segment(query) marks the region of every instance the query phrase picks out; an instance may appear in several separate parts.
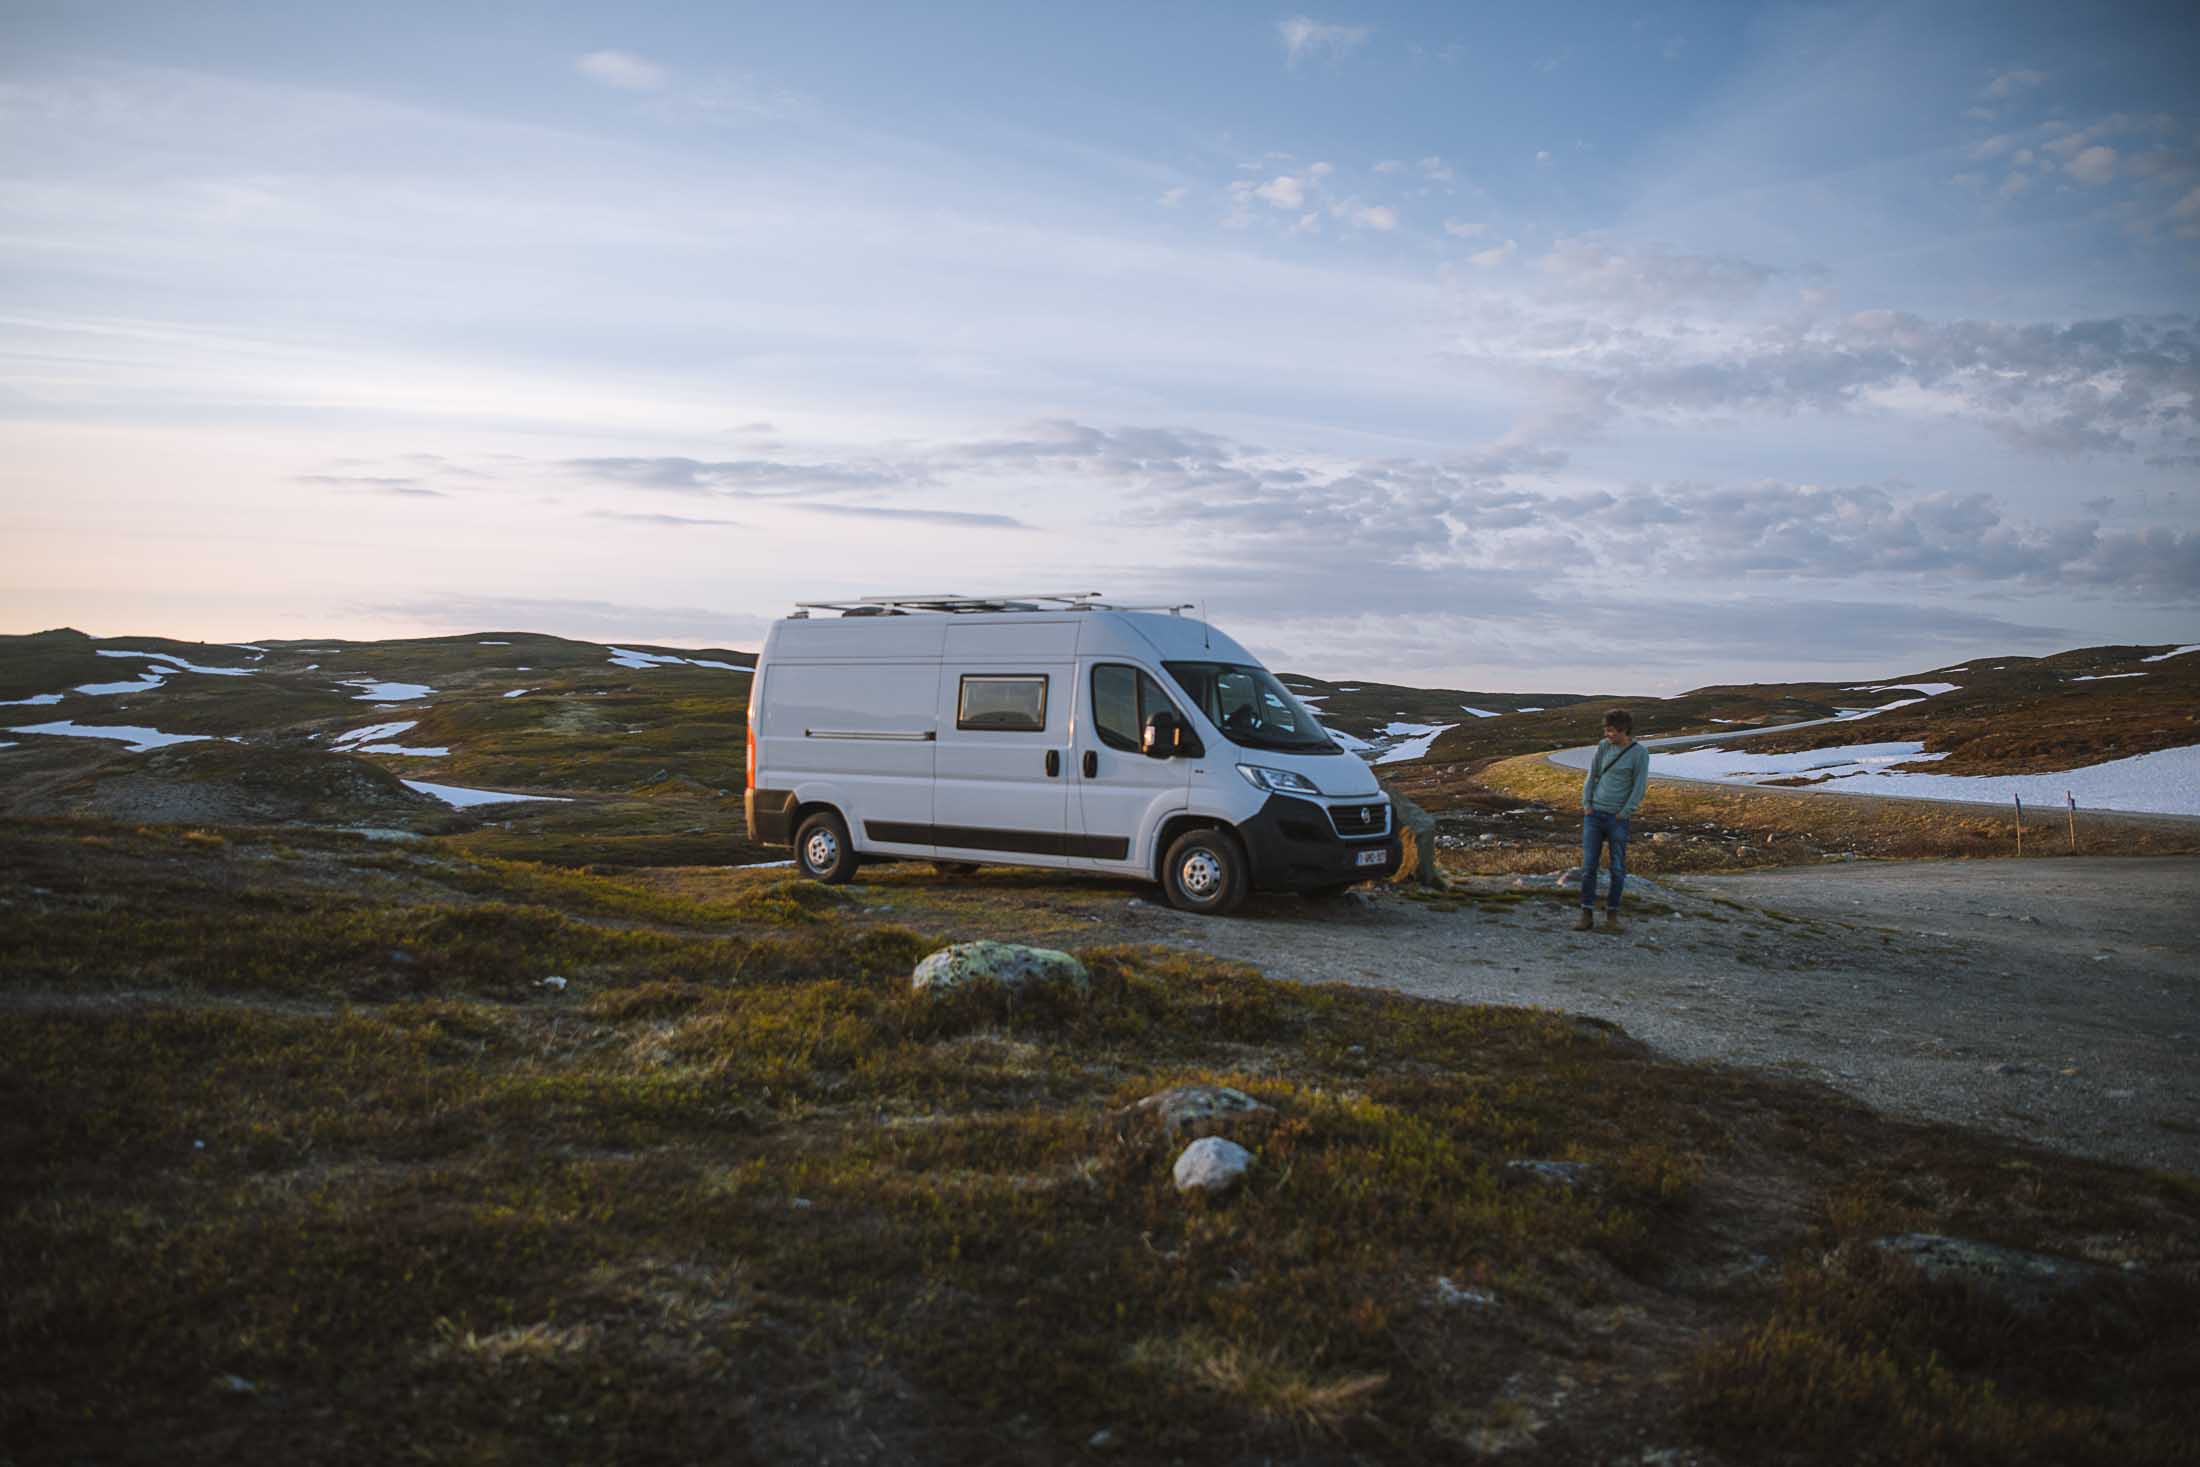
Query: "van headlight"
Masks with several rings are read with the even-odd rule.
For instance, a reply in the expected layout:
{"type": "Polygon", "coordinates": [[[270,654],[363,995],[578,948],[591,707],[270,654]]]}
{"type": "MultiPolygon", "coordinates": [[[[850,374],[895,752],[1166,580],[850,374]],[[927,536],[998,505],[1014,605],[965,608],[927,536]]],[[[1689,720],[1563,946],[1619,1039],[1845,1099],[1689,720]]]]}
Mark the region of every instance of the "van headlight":
{"type": "Polygon", "coordinates": [[[1320,795],[1321,791],[1311,780],[1294,771],[1254,765],[1241,764],[1236,766],[1240,775],[1256,788],[1271,792],[1320,795]]]}

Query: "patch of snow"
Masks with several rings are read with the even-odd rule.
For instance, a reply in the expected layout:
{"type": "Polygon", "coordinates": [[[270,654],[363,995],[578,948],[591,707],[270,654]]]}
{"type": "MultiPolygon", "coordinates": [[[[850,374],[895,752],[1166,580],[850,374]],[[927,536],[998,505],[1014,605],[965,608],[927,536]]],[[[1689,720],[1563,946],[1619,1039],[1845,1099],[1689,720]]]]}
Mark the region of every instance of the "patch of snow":
{"type": "Polygon", "coordinates": [[[73,690],[79,693],[94,696],[107,696],[150,691],[163,687],[165,679],[160,673],[146,672],[139,681],[128,682],[81,684],[73,690]]]}
{"type": "Polygon", "coordinates": [[[435,691],[427,685],[380,681],[369,679],[344,679],[344,685],[361,689],[355,700],[386,703],[409,701],[430,695],[435,691]]]}
{"type": "Polygon", "coordinates": [[[1951,673],[1960,672],[1965,672],[1970,670],[1968,666],[1951,668],[1944,670],[1951,673]]]}
{"type": "Polygon", "coordinates": [[[1340,692],[1349,693],[1361,691],[1362,689],[1356,686],[1348,687],[1340,686],[1335,691],[1340,692]]]}
{"type": "Polygon", "coordinates": [[[1457,724],[1419,724],[1392,722],[1383,729],[1384,734],[1402,740],[1378,756],[1373,763],[1384,764],[1409,761],[1423,757],[1442,733],[1460,725],[1457,724]]]}
{"type": "Polygon", "coordinates": [[[485,646],[509,646],[513,644],[509,641],[491,640],[486,640],[478,643],[478,645],[485,646]]]}
{"type": "Polygon", "coordinates": [[[1477,718],[1491,718],[1501,716],[1498,712],[1484,710],[1466,705],[1460,705],[1464,711],[1477,718]]]}
{"type": "Polygon", "coordinates": [[[17,700],[0,700],[0,706],[43,706],[59,703],[64,695],[57,693],[48,693],[17,700]]]}
{"type": "Polygon", "coordinates": [[[505,692],[501,696],[508,699],[522,696],[533,690],[529,689],[518,689],[505,692]]]}
{"type": "Polygon", "coordinates": [[[97,649],[97,655],[116,658],[142,658],[166,663],[179,670],[218,676],[252,676],[257,670],[252,668],[218,667],[195,664],[170,654],[147,651],[97,649]]]}
{"type": "Polygon", "coordinates": [[[0,742],[0,749],[18,747],[17,743],[10,741],[0,742]]]}
{"type": "Polygon", "coordinates": [[[1542,706],[1522,706],[1514,711],[1518,713],[1530,713],[1546,711],[1542,706]]]}
{"type": "Polygon", "coordinates": [[[1959,689],[1960,685],[1942,682],[1918,682],[1914,683],[1897,683],[1868,686],[1854,686],[1843,689],[1850,691],[1913,691],[1921,693],[1928,697],[1935,697],[1959,689]]]}
{"type": "Polygon", "coordinates": [[[2071,677],[2067,681],[2076,682],[2081,682],[2103,680],[2114,680],[2147,676],[2148,674],[2141,672],[2104,675],[2084,675],[2071,677]]]}
{"type": "Polygon", "coordinates": [[[1328,695],[1302,694],[1294,694],[1299,702],[1311,708],[1317,708],[1325,701],[1328,695]]]}
{"type": "Polygon", "coordinates": [[[391,743],[378,743],[357,746],[349,752],[424,757],[448,757],[450,753],[449,747],[409,747],[391,743]]]}
{"type": "Polygon", "coordinates": [[[791,859],[752,863],[743,863],[726,869],[760,869],[794,867],[797,863],[791,859]]]}
{"type": "Polygon", "coordinates": [[[2200,651],[2200,643],[2179,646],[2168,652],[2142,658],[2141,662],[2150,663],[2159,662],[2200,651]]]}
{"type": "Polygon", "coordinates": [[[417,720],[375,724],[366,726],[337,735],[331,742],[331,747],[342,748],[364,741],[390,739],[416,726],[417,720]]]}
{"type": "Polygon", "coordinates": [[[142,752],[169,745],[210,740],[213,736],[169,734],[147,727],[117,725],[109,726],[80,726],[70,719],[38,725],[12,728],[7,732],[40,734],[113,740],[127,744],[132,752],[142,752]]]}
{"type": "Polygon", "coordinates": [[[570,802],[564,797],[534,796],[472,789],[412,780],[401,780],[406,787],[441,800],[456,808],[460,808],[505,802],[529,801],[570,802]]]}
{"type": "Polygon", "coordinates": [[[1786,754],[1755,754],[1711,748],[1651,753],[1651,772],[1740,785],[1799,775],[1821,775],[1820,786],[1852,793],[2005,805],[2018,796],[2043,808],[2062,805],[2066,792],[2084,809],[2200,816],[2200,744],[2168,749],[2064,771],[2018,775],[1963,775],[1892,769],[1892,765],[1937,760],[1945,755],[1925,754],[1919,742],[1887,742],[1786,754]]]}
{"type": "Polygon", "coordinates": [[[1927,701],[1923,698],[1913,698],[1893,701],[1889,703],[1866,709],[1837,709],[1835,716],[1837,720],[1853,720],[1927,701]]]}
{"type": "Polygon", "coordinates": [[[717,669],[750,674],[752,669],[716,660],[687,658],[669,654],[655,654],[615,647],[606,649],[613,654],[609,660],[612,664],[633,670],[645,670],[653,666],[682,665],[717,669]]]}
{"type": "Polygon", "coordinates": [[[1348,750],[1357,753],[1369,751],[1375,748],[1374,744],[1344,731],[1324,726],[1324,730],[1332,740],[1348,750]]]}

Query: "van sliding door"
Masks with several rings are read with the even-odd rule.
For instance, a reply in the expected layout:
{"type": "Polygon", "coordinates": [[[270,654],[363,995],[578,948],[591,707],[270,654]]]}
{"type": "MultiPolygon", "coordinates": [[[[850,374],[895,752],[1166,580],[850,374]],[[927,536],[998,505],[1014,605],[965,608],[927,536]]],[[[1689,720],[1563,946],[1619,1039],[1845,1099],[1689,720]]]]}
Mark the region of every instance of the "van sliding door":
{"type": "Polygon", "coordinates": [[[1014,624],[949,624],[939,680],[932,835],[939,858],[1063,866],[1074,864],[1069,803],[1071,725],[1077,703],[1073,686],[1076,623],[1017,618],[1014,624]]]}

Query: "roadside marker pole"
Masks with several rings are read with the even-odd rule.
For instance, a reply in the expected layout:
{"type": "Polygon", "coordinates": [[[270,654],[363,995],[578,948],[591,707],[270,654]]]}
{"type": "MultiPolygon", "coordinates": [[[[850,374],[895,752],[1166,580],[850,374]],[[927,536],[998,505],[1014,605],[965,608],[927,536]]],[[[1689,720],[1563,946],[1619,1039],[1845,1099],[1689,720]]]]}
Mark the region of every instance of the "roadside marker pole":
{"type": "Polygon", "coordinates": [[[2066,790],[2066,800],[2068,808],[2069,830],[2069,848],[2074,854],[2076,845],[2075,834],[2075,808],[2074,793],[2066,790]]]}
{"type": "Polygon", "coordinates": [[[2021,796],[2012,794],[2016,809],[2016,831],[2017,853],[2020,857],[2023,853],[2023,840],[2024,834],[2022,801],[2021,796]]]}

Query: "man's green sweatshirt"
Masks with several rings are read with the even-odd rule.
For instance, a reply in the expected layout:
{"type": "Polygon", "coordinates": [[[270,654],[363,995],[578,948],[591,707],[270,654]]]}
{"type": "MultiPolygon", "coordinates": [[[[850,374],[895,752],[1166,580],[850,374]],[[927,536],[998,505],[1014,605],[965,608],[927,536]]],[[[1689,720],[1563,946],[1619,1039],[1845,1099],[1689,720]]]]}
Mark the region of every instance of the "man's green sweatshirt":
{"type": "Polygon", "coordinates": [[[1630,818],[1646,794],[1649,764],[1648,750],[1638,739],[1622,751],[1607,739],[1599,743],[1584,783],[1582,801],[1596,811],[1615,814],[1622,818],[1630,818]]]}

